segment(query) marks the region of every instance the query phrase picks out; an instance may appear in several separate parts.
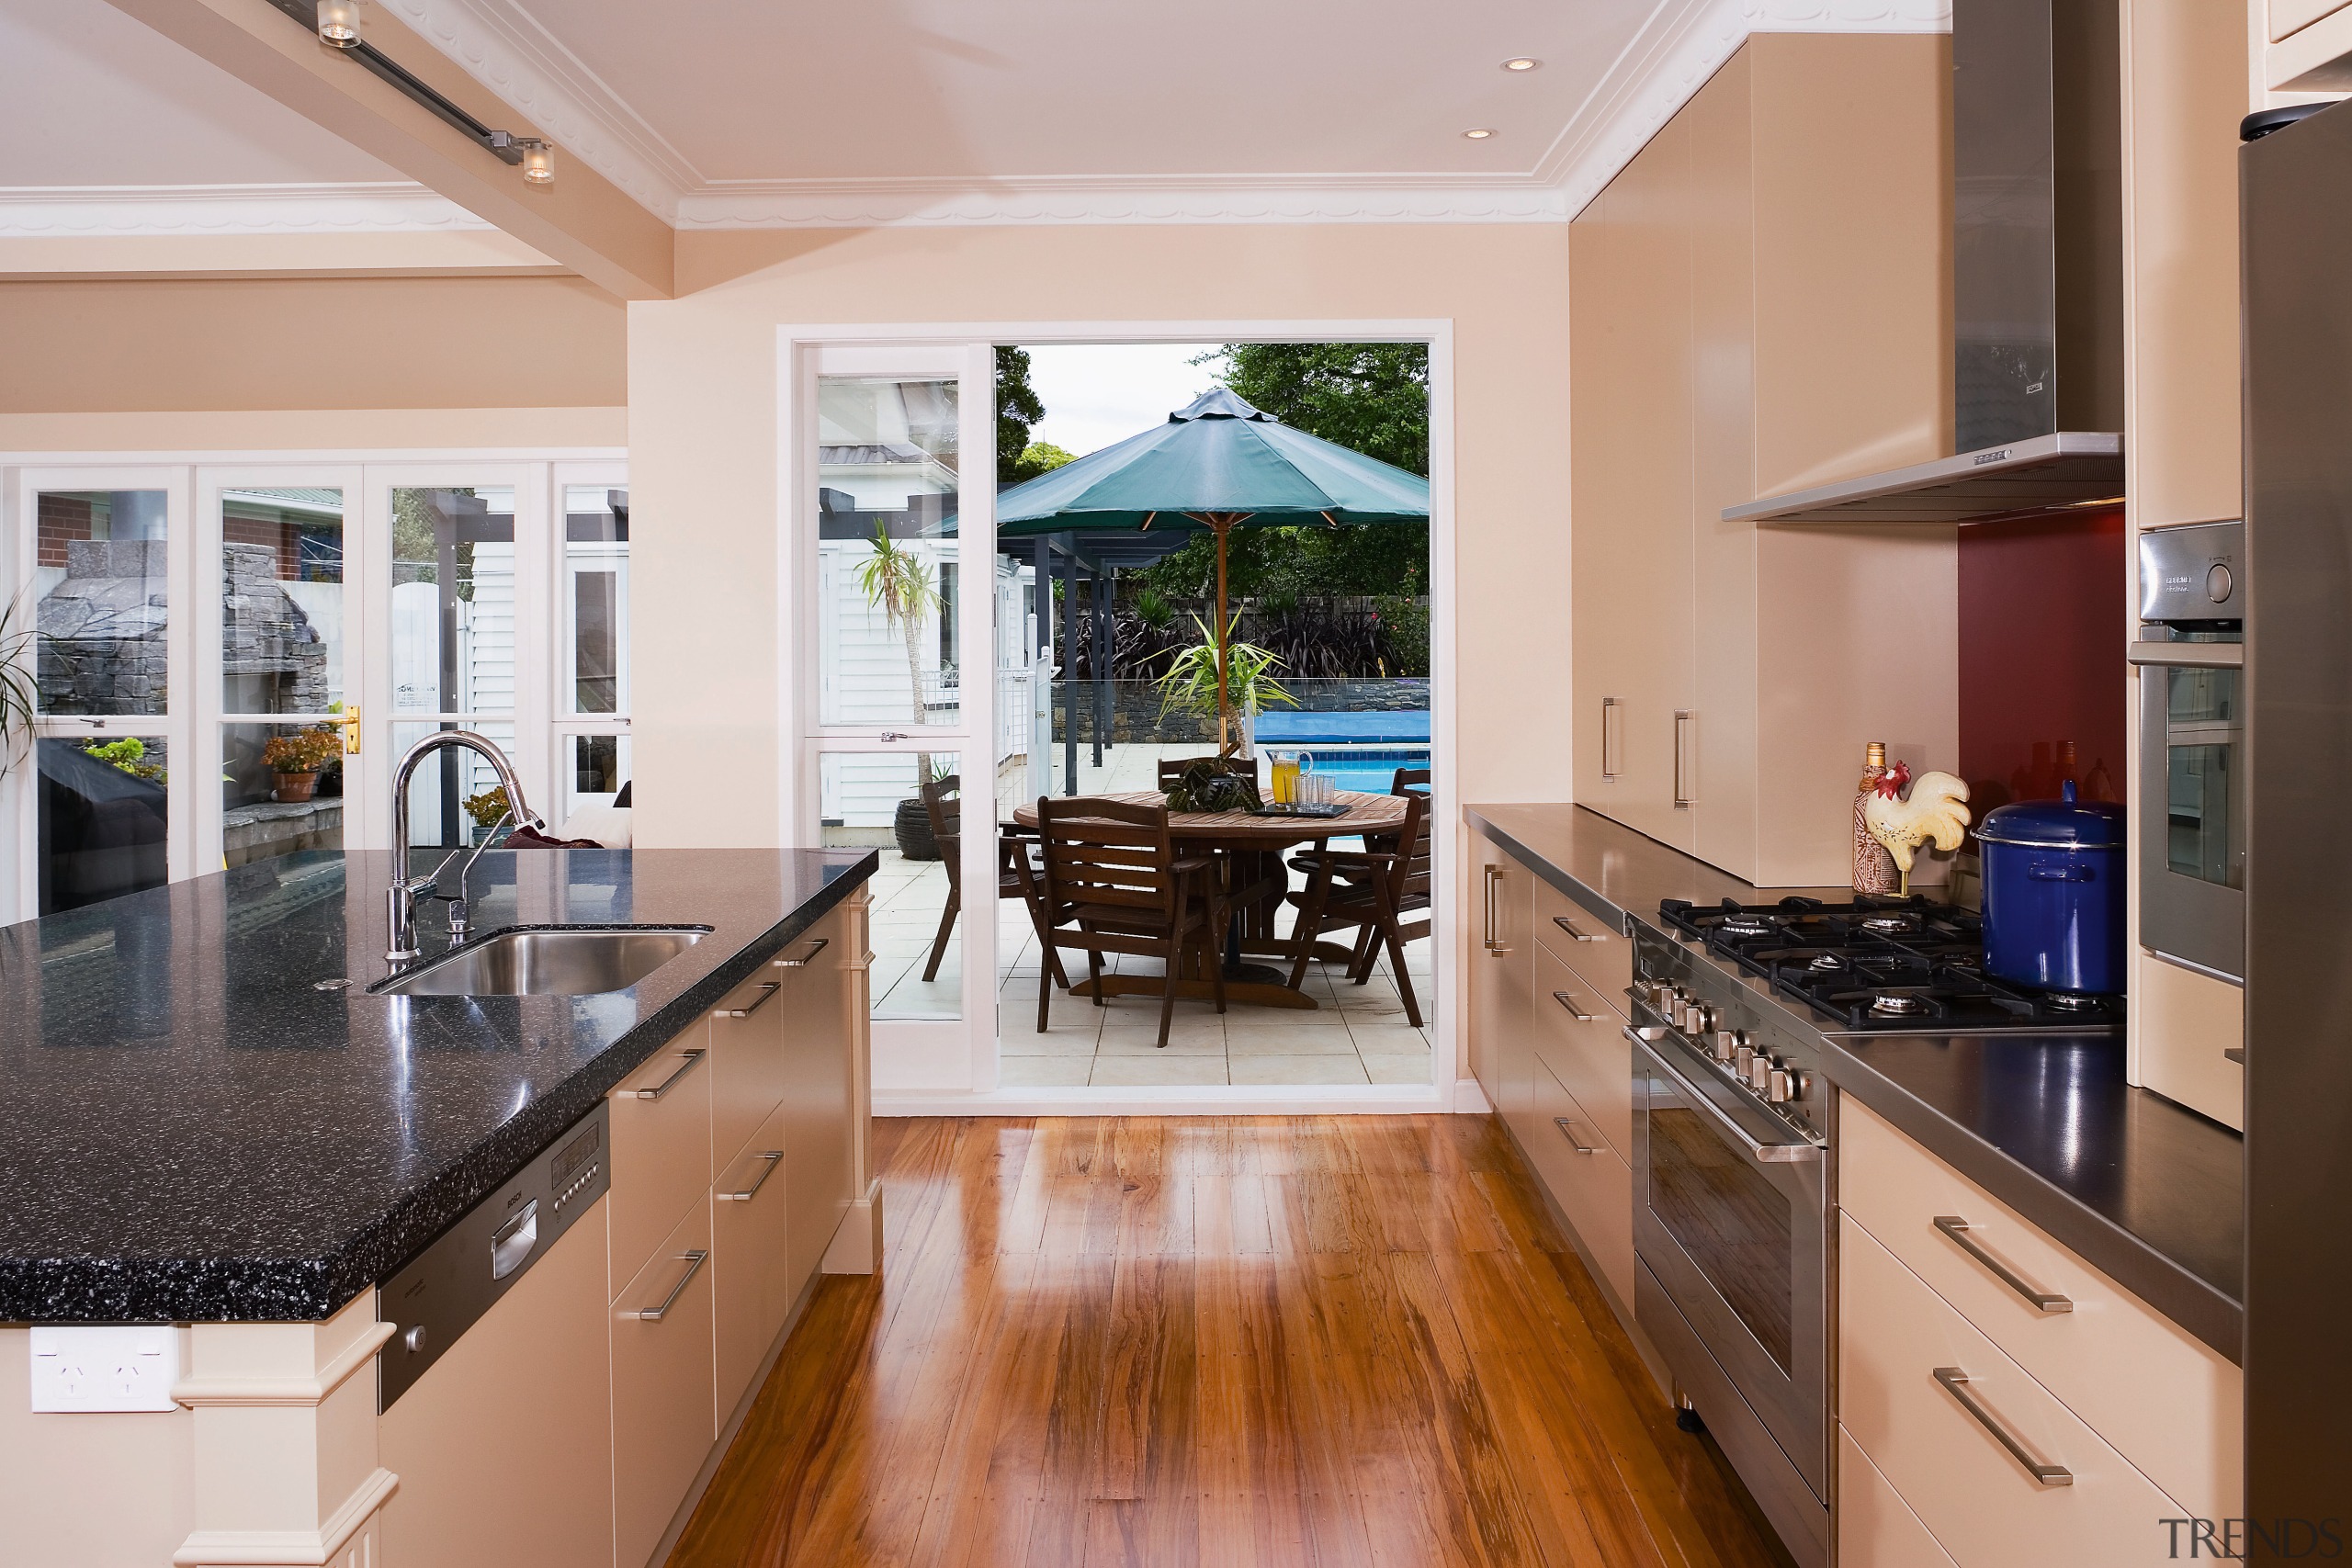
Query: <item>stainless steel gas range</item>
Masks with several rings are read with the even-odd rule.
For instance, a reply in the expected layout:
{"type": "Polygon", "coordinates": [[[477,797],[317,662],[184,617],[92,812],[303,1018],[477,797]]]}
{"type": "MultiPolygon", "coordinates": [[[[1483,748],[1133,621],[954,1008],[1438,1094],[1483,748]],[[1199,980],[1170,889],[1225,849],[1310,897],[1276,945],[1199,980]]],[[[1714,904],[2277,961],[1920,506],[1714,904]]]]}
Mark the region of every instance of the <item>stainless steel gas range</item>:
{"type": "Polygon", "coordinates": [[[1836,1036],[1895,1032],[2066,1031],[2071,1036],[2120,1027],[2120,1001],[2063,998],[2003,985],[1981,973],[1981,931],[1972,912],[1922,899],[1866,898],[1846,905],[1795,898],[1776,905],[1700,908],[1669,900],[1655,922],[1634,921],[1634,1152],[1636,1318],[1670,1366],[1688,1407],[1703,1421],[1801,1563],[1826,1564],[1830,1553],[1830,1426],[1834,1325],[1835,1107],[1822,1063],[1836,1036]]]}

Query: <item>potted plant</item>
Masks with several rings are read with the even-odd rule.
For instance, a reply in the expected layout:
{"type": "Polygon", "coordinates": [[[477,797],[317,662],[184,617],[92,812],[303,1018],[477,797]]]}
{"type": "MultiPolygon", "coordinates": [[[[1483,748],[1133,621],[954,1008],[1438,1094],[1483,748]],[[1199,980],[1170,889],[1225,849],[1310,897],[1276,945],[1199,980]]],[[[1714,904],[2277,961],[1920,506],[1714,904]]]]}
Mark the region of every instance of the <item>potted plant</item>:
{"type": "Polygon", "coordinates": [[[271,737],[264,745],[263,761],[275,773],[274,798],[284,803],[301,803],[312,799],[320,769],[341,753],[341,740],[330,726],[271,737]]]}
{"type": "Polygon", "coordinates": [[[506,788],[501,784],[463,799],[461,806],[474,824],[476,838],[493,831],[511,808],[506,788]]]}
{"type": "MultiPolygon", "coordinates": [[[[1227,706],[1242,716],[1245,755],[1253,754],[1250,742],[1254,737],[1254,716],[1266,707],[1278,704],[1296,707],[1296,701],[1272,676],[1285,663],[1280,655],[1256,644],[1228,641],[1226,651],[1227,706]]],[[[1162,696],[1161,719],[1173,711],[1188,711],[1214,718],[1217,713],[1217,658],[1214,637],[1204,621],[1193,615],[1203,641],[1173,653],[1168,669],[1157,681],[1162,696]]],[[[1229,639],[1239,620],[1238,612],[1227,628],[1229,639]]]]}
{"type": "MultiPolygon", "coordinates": [[[[942,603],[928,569],[913,551],[891,539],[883,525],[876,522],[871,558],[860,570],[860,583],[870,608],[882,610],[887,625],[902,635],[910,676],[910,719],[919,729],[926,721],[922,667],[922,631],[930,613],[942,603]]],[[[918,793],[899,802],[894,818],[894,837],[903,857],[912,860],[936,860],[941,853],[930,829],[927,811],[918,793]]],[[[928,782],[938,778],[928,752],[916,753],[916,778],[928,782]]]]}

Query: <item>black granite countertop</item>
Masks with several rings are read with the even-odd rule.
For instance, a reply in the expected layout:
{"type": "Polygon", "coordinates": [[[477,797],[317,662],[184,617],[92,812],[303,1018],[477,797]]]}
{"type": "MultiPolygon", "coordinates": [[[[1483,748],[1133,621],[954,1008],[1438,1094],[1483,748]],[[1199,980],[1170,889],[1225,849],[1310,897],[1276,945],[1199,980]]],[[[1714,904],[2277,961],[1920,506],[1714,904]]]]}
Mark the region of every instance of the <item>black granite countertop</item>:
{"type": "MultiPolygon", "coordinates": [[[[318,1321],[386,1277],[595,1105],[601,1097],[873,874],[873,852],[650,850],[491,852],[470,877],[476,932],[535,924],[706,924],[713,933],[628,990],[580,997],[390,998],[364,990],[382,977],[389,852],[291,855],[0,930],[0,1322],[318,1321]],[[314,983],[341,976],[348,989],[322,991],[314,983]]],[[[421,917],[428,956],[447,943],[442,905],[421,917]]]]}
{"type": "MultiPolygon", "coordinates": [[[[2229,1129],[2125,1081],[2122,1037],[2085,1034],[1835,1035],[1833,1021],[1749,982],[1748,990],[1785,1022],[1824,1035],[1824,1065],[1833,1082],[2233,1361],[2242,1354],[2244,1271],[2243,1140],[2229,1129]]],[[[1467,807],[1467,822],[1598,917],[1624,931],[1629,918],[1662,932],[1656,912],[1665,897],[1767,903],[1792,894],[1849,898],[1846,889],[1758,888],[1584,808],[1562,804],[1467,807]]]]}

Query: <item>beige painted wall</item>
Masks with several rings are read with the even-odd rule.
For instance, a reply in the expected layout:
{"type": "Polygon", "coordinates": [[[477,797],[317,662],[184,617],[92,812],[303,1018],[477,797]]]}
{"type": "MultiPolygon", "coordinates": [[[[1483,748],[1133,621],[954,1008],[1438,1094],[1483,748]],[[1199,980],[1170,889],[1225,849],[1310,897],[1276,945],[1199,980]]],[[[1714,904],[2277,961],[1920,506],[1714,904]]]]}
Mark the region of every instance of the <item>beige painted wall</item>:
{"type": "MultiPolygon", "coordinates": [[[[0,344],[6,344],[7,370],[0,378],[0,415],[175,411],[618,407],[626,401],[626,327],[620,303],[577,277],[445,276],[389,278],[129,279],[0,282],[0,344]]],[[[476,431],[468,445],[505,445],[495,432],[476,431]]],[[[338,445],[379,445],[361,431],[338,445]]]]}
{"type": "Polygon", "coordinates": [[[777,325],[810,322],[976,322],[1451,318],[1455,328],[1461,791],[1463,800],[1564,800],[1568,790],[1565,225],[1357,226],[1003,228],[683,235],[680,299],[630,306],[630,457],[634,506],[648,521],[633,562],[639,841],[650,845],[771,844],[780,830],[762,792],[739,810],[712,810],[704,787],[718,757],[729,773],[765,781],[790,761],[779,717],[785,628],[777,599],[777,325]]]}

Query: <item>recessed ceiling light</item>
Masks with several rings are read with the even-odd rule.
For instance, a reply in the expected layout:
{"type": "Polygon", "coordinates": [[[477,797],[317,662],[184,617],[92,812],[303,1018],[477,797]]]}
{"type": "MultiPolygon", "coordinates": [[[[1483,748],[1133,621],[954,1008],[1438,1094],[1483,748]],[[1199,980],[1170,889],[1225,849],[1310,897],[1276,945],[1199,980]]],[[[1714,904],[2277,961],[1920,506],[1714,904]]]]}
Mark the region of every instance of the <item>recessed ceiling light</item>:
{"type": "Polygon", "coordinates": [[[1523,56],[1511,58],[1502,62],[1502,68],[1508,71],[1518,73],[1529,72],[1538,68],[1542,62],[1537,59],[1523,56]]]}
{"type": "Polygon", "coordinates": [[[1472,128],[1464,130],[1462,134],[1466,138],[1472,140],[1484,140],[1493,138],[1497,133],[1490,128],[1472,128]]]}

